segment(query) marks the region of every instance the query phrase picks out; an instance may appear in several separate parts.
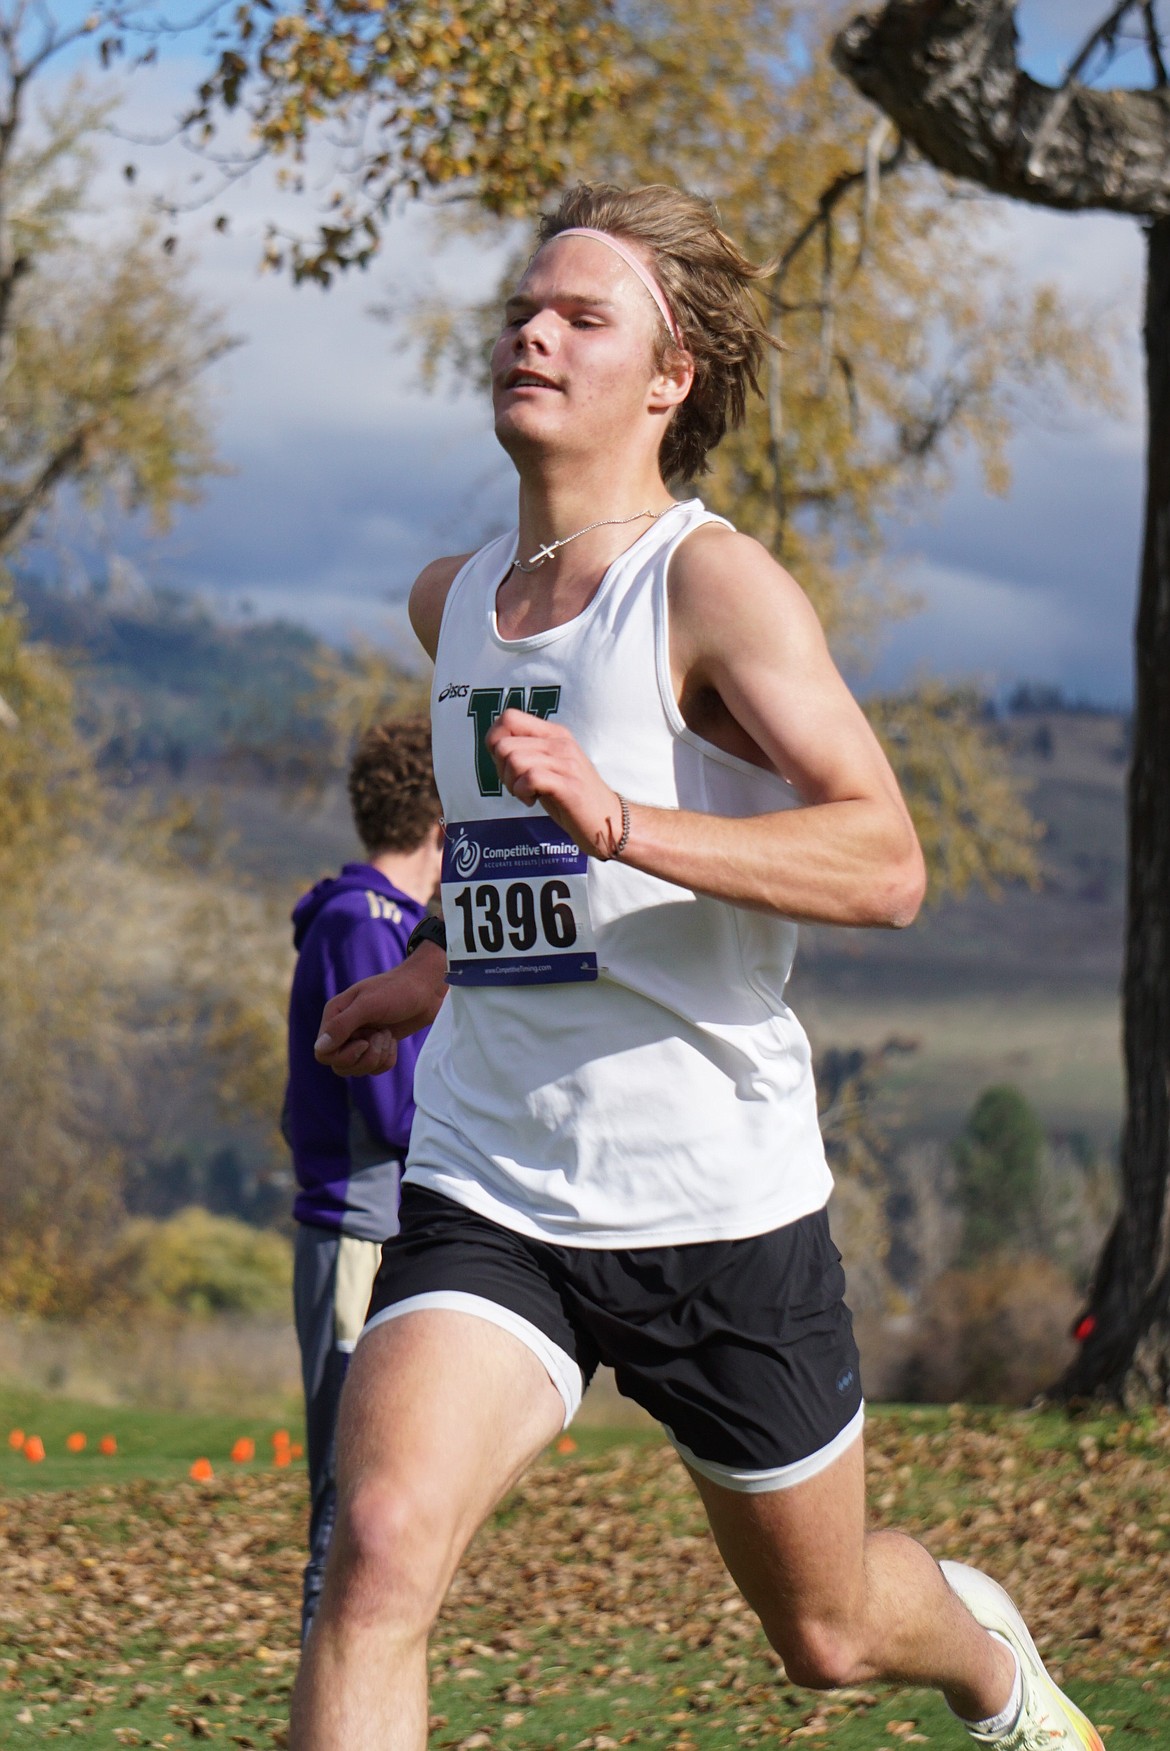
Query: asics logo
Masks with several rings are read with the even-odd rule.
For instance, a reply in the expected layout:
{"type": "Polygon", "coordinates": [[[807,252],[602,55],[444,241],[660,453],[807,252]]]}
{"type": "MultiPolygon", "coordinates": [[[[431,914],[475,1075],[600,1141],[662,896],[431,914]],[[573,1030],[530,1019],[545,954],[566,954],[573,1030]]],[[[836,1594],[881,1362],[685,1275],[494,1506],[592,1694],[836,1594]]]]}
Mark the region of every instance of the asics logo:
{"type": "Polygon", "coordinates": [[[438,699],[440,703],[450,698],[465,698],[469,691],[469,684],[448,683],[439,694],[438,699]]]}
{"type": "Polygon", "coordinates": [[[466,832],[462,832],[450,845],[451,859],[457,875],[463,879],[470,878],[478,868],[481,858],[481,850],[479,845],[469,838],[466,832]]]}

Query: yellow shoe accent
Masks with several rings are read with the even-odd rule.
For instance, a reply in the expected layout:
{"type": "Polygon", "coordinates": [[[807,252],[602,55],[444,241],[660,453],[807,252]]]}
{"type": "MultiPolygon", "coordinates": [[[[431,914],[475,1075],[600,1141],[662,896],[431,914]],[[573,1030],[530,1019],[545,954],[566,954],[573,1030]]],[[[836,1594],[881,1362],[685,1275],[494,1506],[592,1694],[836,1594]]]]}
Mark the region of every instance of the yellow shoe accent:
{"type": "Polygon", "coordinates": [[[982,1627],[995,1633],[1012,1647],[1020,1662],[1023,1698],[1020,1716],[1012,1729],[993,1737],[969,1730],[974,1741],[998,1751],[1104,1751],[1103,1741],[1087,1717],[1058,1688],[1046,1670],[1022,1616],[1005,1590],[980,1570],[946,1560],[939,1565],[949,1585],[982,1627]]]}

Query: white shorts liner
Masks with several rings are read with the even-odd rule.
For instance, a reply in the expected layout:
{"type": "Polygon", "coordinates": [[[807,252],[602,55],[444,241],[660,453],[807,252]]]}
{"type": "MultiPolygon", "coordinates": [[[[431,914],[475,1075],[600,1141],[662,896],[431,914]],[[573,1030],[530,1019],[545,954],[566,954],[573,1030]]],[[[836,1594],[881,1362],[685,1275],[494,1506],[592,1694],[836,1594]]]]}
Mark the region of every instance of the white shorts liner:
{"type": "Polygon", "coordinates": [[[334,1277],[333,1301],[334,1347],[341,1353],[352,1353],[360,1336],[375,1279],[380,1266],[382,1243],[342,1233],[339,1237],[334,1277]]]}
{"type": "Polygon", "coordinates": [[[432,1291],[418,1294],[390,1305],[373,1316],[366,1324],[362,1337],[381,1324],[409,1313],[425,1310],[453,1311],[479,1317],[510,1333],[526,1346],[541,1362],[561,1397],[565,1408],[563,1427],[567,1428],[580,1405],[584,1389],[584,1381],[577,1361],[531,1323],[515,1312],[483,1297],[461,1291],[432,1291]]]}
{"type": "Polygon", "coordinates": [[[741,1493],[762,1493],[791,1488],[810,1479],[828,1467],[860,1437],[863,1429],[865,1407],[863,1402],[855,1415],[836,1437],[820,1449],[802,1459],[768,1470],[757,1471],[736,1469],[698,1458],[664,1424],[664,1431],[687,1466],[711,1481],[731,1491],[741,1493]]]}
{"type": "MultiPolygon", "coordinates": [[[[541,1362],[560,1395],[565,1408],[563,1427],[568,1427],[580,1405],[585,1387],[581,1371],[574,1359],[525,1318],[485,1297],[458,1291],[431,1291],[412,1296],[384,1308],[366,1323],[362,1336],[388,1321],[415,1311],[430,1310],[455,1311],[484,1319],[523,1342],[541,1362]]],[[[740,1470],[700,1459],[663,1424],[665,1434],[688,1467],[726,1489],[741,1493],[763,1493],[792,1487],[817,1475],[844,1453],[863,1432],[864,1402],[844,1429],[820,1450],[786,1465],[763,1471],[740,1470]]]]}

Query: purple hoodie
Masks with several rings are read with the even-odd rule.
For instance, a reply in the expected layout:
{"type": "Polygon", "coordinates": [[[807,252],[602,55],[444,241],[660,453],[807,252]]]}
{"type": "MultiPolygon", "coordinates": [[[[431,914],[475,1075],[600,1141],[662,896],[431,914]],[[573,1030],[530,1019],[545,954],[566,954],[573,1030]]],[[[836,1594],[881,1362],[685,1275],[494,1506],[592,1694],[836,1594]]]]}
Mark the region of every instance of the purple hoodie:
{"type": "Polygon", "coordinates": [[[326,1001],[355,982],[401,963],[410,933],[427,909],[395,887],[378,870],[364,863],[345,864],[339,876],[318,882],[298,903],[292,915],[298,959],[291,990],[289,1013],[289,1079],[283,1121],[299,1188],[293,1211],[298,1221],[381,1242],[397,1230],[398,1183],[414,1117],[413,1077],[425,1030],[402,1040],[395,1068],[375,1077],[341,1078],[317,1062],[312,1052],[326,1001]]]}

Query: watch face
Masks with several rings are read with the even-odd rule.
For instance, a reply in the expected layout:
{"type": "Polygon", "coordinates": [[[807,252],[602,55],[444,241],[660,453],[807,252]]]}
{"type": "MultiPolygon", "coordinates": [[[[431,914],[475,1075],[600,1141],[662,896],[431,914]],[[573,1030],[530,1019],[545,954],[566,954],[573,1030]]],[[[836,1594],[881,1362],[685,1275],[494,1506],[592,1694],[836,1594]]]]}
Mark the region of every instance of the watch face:
{"type": "Polygon", "coordinates": [[[408,954],[418,947],[423,941],[431,941],[441,947],[446,948],[446,931],[444,922],[441,918],[431,915],[424,919],[414,928],[408,941],[407,950],[408,954]]]}

